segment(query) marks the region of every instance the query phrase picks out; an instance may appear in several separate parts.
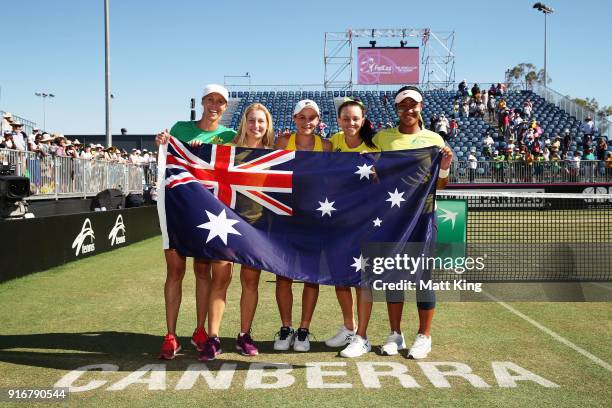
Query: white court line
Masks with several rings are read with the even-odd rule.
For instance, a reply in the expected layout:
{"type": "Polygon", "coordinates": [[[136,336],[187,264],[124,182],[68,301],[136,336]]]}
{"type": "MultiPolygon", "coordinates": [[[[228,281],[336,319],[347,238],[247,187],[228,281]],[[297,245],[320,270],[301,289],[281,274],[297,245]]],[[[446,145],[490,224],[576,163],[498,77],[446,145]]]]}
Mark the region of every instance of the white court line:
{"type": "Polygon", "coordinates": [[[589,352],[566,339],[517,310],[506,303],[499,300],[493,296],[483,291],[485,295],[505,308],[514,314],[518,316],[552,337],[556,340],[572,349],[602,367],[612,372],[612,365],[611,365],[589,352]]]}

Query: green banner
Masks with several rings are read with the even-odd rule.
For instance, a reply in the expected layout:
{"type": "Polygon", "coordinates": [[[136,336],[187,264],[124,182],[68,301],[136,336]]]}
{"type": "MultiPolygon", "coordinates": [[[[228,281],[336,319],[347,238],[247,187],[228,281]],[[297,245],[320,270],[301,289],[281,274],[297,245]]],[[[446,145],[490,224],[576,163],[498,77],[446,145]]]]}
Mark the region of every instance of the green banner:
{"type": "Polygon", "coordinates": [[[467,233],[467,200],[454,200],[446,199],[444,200],[436,200],[436,210],[438,233],[437,243],[466,243],[467,233]]]}
{"type": "Polygon", "coordinates": [[[467,200],[436,200],[436,213],[438,233],[435,254],[439,257],[445,258],[449,257],[454,259],[466,257],[467,225],[467,200]]]}

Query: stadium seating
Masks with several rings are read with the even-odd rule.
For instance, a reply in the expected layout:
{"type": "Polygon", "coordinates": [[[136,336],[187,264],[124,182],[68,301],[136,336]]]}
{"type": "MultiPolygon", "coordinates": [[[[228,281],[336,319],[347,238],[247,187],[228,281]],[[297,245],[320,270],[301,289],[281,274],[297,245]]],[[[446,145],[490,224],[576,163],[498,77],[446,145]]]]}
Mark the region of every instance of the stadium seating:
{"type": "MultiPolygon", "coordinates": [[[[292,110],[299,100],[307,98],[315,100],[320,107],[322,120],[328,125],[327,132],[332,134],[338,131],[337,118],[333,101],[335,97],[351,96],[360,98],[368,109],[367,116],[377,128],[390,123],[395,125],[398,119],[393,106],[393,91],[352,91],[324,90],[322,91],[269,91],[247,92],[231,92],[231,98],[238,98],[239,102],[231,119],[231,127],[237,128],[244,109],[253,102],[260,102],[270,109],[276,132],[285,128],[295,131],[295,126],[292,120],[292,110]]],[[[580,121],[530,91],[511,91],[505,95],[508,108],[521,108],[525,99],[530,98],[533,105],[532,118],[536,119],[544,132],[544,136],[552,138],[559,134],[566,128],[570,129],[573,141],[570,147],[571,153],[579,147],[583,134],[579,131],[580,121]]],[[[497,129],[481,118],[472,118],[458,117],[459,135],[449,141],[459,160],[466,160],[469,151],[474,147],[478,160],[485,160],[482,154],[482,139],[488,131],[496,141],[495,148],[504,147],[504,142],[500,141],[497,129]]],[[[448,117],[453,117],[453,103],[457,94],[453,91],[425,91],[425,104],[423,114],[424,121],[427,126],[433,114],[444,114],[448,117]]]]}

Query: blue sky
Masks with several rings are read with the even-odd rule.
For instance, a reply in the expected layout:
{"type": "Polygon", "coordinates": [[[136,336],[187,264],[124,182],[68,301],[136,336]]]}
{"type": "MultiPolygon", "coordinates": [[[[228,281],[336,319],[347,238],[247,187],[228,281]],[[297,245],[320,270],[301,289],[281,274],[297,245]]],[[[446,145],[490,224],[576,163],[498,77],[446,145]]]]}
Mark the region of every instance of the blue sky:
{"type": "MultiPolygon", "coordinates": [[[[533,1],[425,1],[308,1],[230,1],[226,2],[141,0],[111,0],[111,82],[114,96],[112,129],[115,134],[124,126],[131,134],[155,132],[187,118],[189,97],[199,97],[202,87],[209,82],[223,83],[223,76],[251,72],[253,84],[311,84],[323,82],[323,47],[325,31],[344,31],[348,28],[430,28],[434,31],[455,30],[456,79],[483,82],[501,81],[507,68],[521,62],[532,62],[541,67],[543,63],[543,16],[532,8],[533,1]]],[[[25,0],[3,2],[3,62],[0,68],[0,108],[42,124],[42,102],[33,93],[42,90],[54,93],[56,98],[47,103],[47,129],[68,134],[104,134],[104,37],[103,0],[25,0]]],[[[564,2],[546,1],[556,12],[548,18],[548,71],[553,81],[550,86],[561,93],[579,97],[595,96],[601,104],[612,105],[612,83],[609,79],[612,57],[611,3],[600,1],[564,2]]]]}

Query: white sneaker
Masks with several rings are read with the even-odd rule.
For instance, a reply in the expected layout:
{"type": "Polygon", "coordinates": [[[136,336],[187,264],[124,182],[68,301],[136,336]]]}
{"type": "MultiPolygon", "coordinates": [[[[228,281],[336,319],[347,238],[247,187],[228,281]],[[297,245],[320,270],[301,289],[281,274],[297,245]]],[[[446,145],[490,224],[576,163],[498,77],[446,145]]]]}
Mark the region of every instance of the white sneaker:
{"type": "Polygon", "coordinates": [[[355,334],[355,330],[348,330],[343,324],[339,329],[335,335],[325,341],[326,346],[331,347],[340,347],[349,344],[355,334]]]}
{"type": "Polygon", "coordinates": [[[417,334],[413,344],[410,349],[408,354],[408,358],[417,359],[422,359],[426,357],[431,350],[432,340],[431,338],[419,333],[417,334]]]}
{"type": "Polygon", "coordinates": [[[347,347],[340,352],[340,356],[344,357],[351,358],[359,357],[371,351],[371,345],[369,341],[356,334],[352,338],[350,342],[347,347]]]}
{"type": "Polygon", "coordinates": [[[309,330],[305,328],[299,328],[295,334],[295,340],[293,346],[294,351],[301,352],[308,352],[310,349],[310,343],[309,339],[310,335],[309,330]]]}
{"type": "Polygon", "coordinates": [[[295,332],[293,328],[285,326],[284,325],[276,335],[278,336],[275,340],[273,348],[278,351],[288,351],[293,344],[294,344],[295,332]]]}
{"type": "Polygon", "coordinates": [[[399,351],[406,348],[405,342],[403,334],[393,331],[388,337],[385,343],[381,348],[383,355],[397,355],[399,351]]]}

